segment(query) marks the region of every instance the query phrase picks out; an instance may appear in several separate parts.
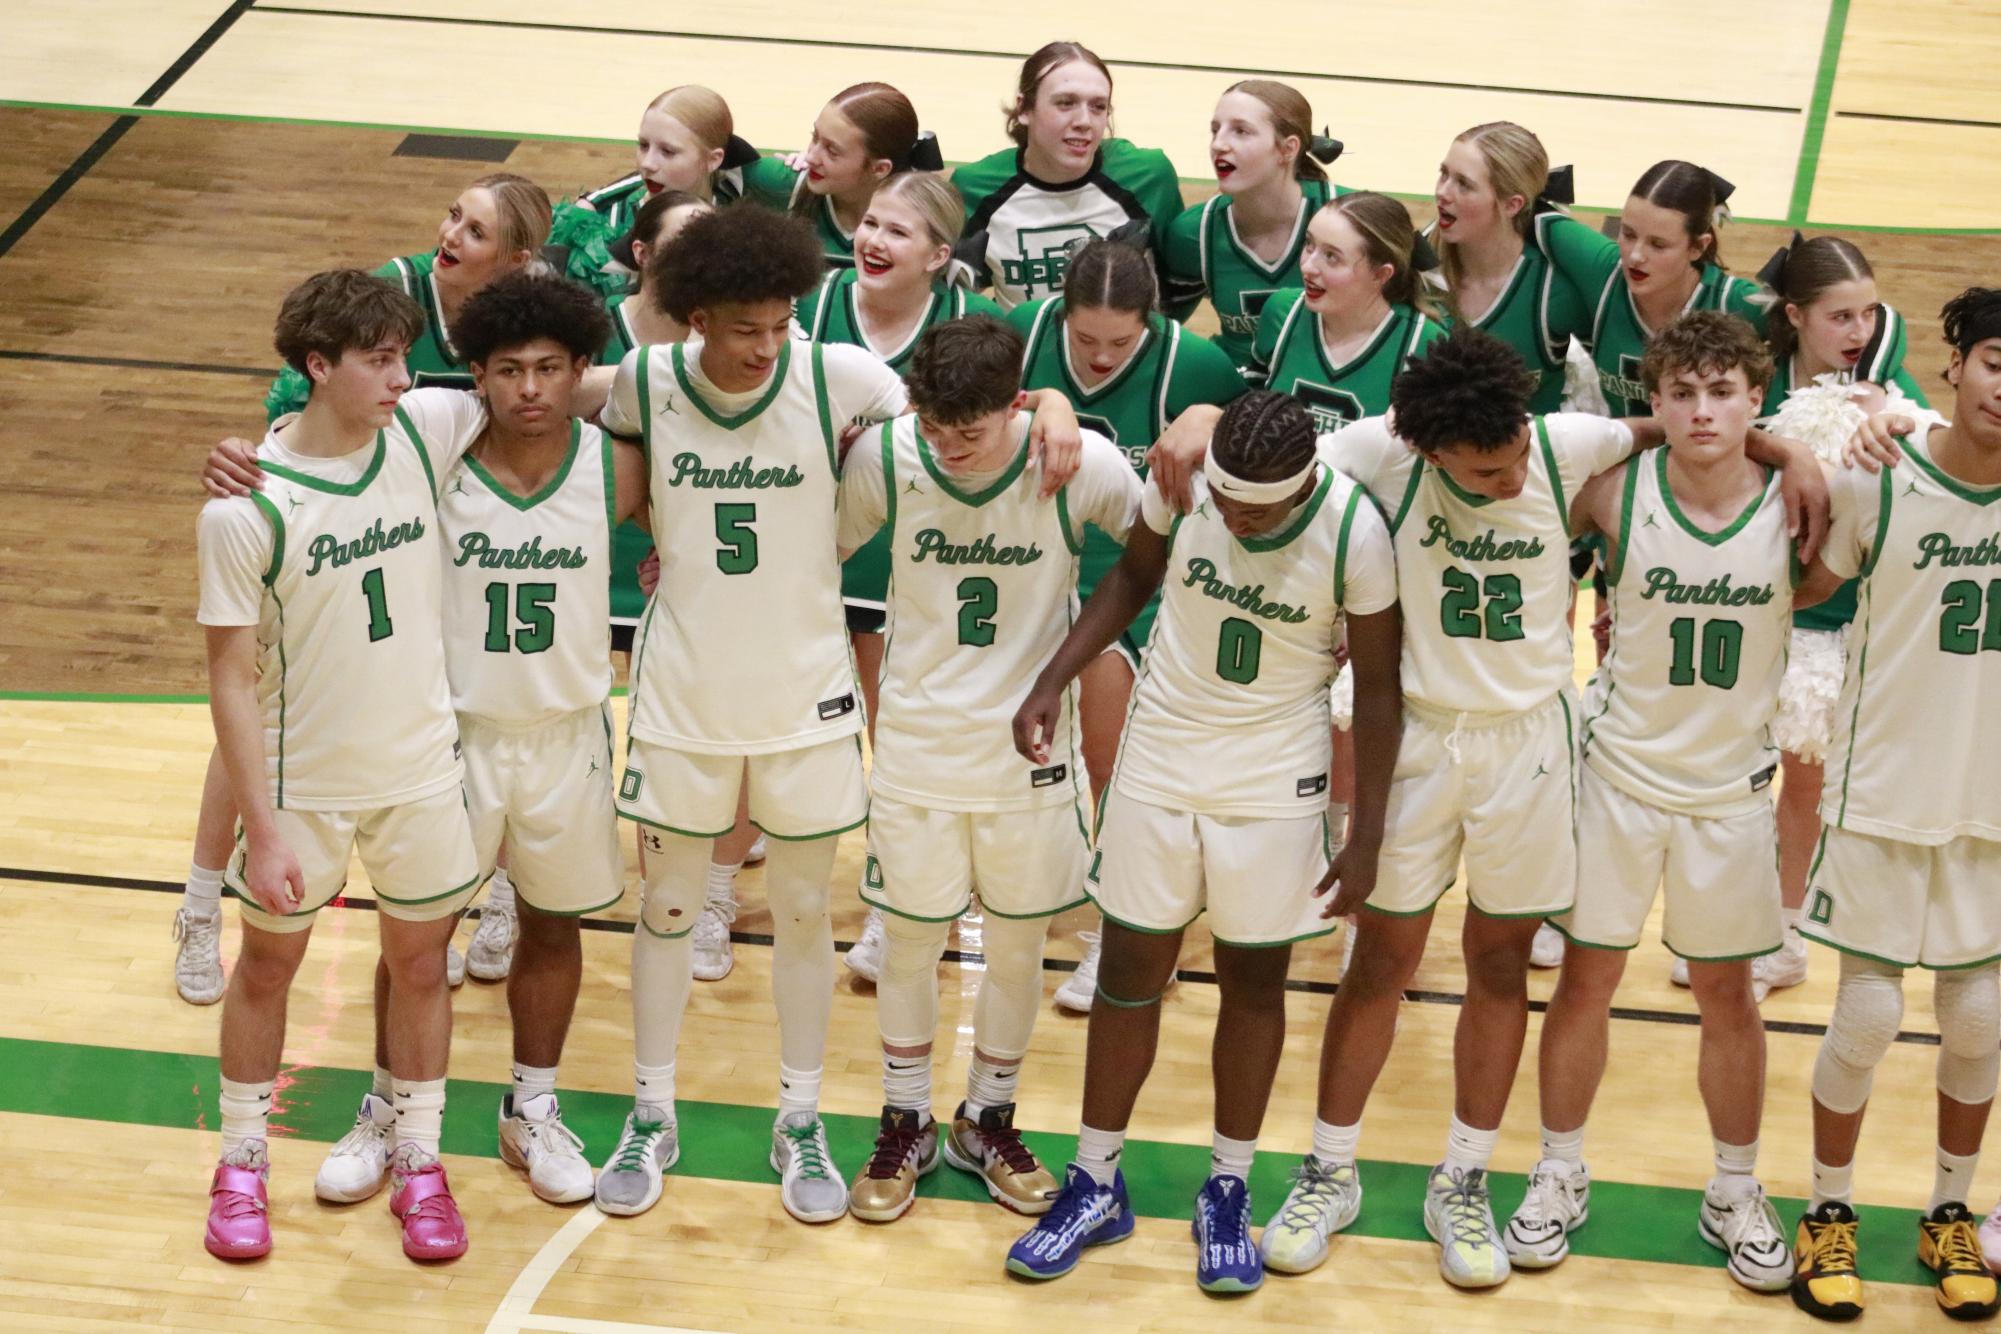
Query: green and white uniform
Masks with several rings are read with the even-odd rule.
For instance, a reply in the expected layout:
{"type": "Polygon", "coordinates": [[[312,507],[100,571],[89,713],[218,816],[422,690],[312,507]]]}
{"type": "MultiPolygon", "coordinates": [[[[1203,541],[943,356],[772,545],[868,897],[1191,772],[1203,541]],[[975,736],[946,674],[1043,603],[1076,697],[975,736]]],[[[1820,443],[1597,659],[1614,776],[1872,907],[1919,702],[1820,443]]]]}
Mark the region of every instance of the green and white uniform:
{"type": "Polygon", "coordinates": [[[1809,895],[1802,933],[1837,948],[1902,966],[1967,967],[2001,957],[2001,803],[2001,750],[1994,743],[2001,734],[2001,487],[1974,488],[1947,473],[1933,460],[1931,444],[1943,431],[1903,439],[1903,461],[1873,476],[1861,469],[1843,469],[1832,481],[1833,520],[1821,559],[1835,575],[1861,578],[1861,588],[1821,805],[1824,834],[1809,876],[1809,895]]]}
{"type": "MultiPolygon", "coordinates": [[[[749,758],[751,819],[781,838],[817,837],[855,826],[866,816],[866,795],[856,737],[863,725],[842,615],[836,547],[837,433],[849,420],[883,420],[904,410],[903,386],[895,374],[860,349],[787,341],[766,385],[744,393],[725,393],[701,375],[699,342],[642,348],[621,363],[603,419],[610,430],[644,438],[650,465],[652,512],[661,558],[661,580],[639,628],[632,676],[628,760],[618,800],[622,816],[693,837],[715,837],[733,826],[737,791],[749,758]]],[[[678,905],[690,921],[698,903],[678,905]]]]}
{"type": "Polygon", "coordinates": [[[1531,412],[1546,413],[1561,410],[1564,393],[1566,359],[1571,337],[1587,338],[1592,328],[1592,308],[1571,280],[1557,268],[1540,247],[1539,234],[1533,233],[1525,240],[1523,250],[1501,295],[1485,313],[1471,324],[1510,345],[1539,376],[1539,386],[1529,402],[1531,412]]]}
{"type": "MultiPolygon", "coordinates": [[[[610,624],[630,630],[636,627],[643,612],[646,599],[638,584],[638,566],[653,548],[652,537],[634,521],[626,520],[615,528],[609,564],[610,595],[609,600],[610,624]]],[[[630,303],[638,294],[634,293],[607,300],[607,311],[613,328],[597,364],[618,366],[640,343],[631,323],[630,303]]]]}
{"type": "Polygon", "coordinates": [[[1008,148],[953,170],[952,180],[965,200],[968,216],[965,234],[986,233],[986,266],[996,300],[1004,309],[1060,293],[1072,249],[1081,241],[1106,235],[1131,222],[1144,220],[1154,255],[1164,254],[1169,226],[1183,208],[1178,178],[1165,153],[1110,137],[1102,143],[1091,170],[1075,181],[1061,184],[1042,181],[1029,174],[1023,165],[1024,150],[1008,148]]]}
{"type": "MultiPolygon", "coordinates": [[[[1000,309],[987,298],[941,282],[933,284],[931,305],[922,320],[899,346],[882,346],[871,340],[857,313],[855,291],[856,272],[851,266],[830,272],[817,290],[800,300],[795,318],[812,341],[857,346],[866,350],[901,375],[919,338],[928,328],[969,315],[1000,315],[1000,309]]],[[[888,534],[882,529],[853,553],[843,567],[842,590],[853,629],[879,630],[889,576],[888,534]],[[868,618],[873,624],[854,624],[857,615],[868,618]]]]}
{"type": "MultiPolygon", "coordinates": [[[[1068,398],[1082,426],[1100,433],[1117,445],[1140,478],[1146,478],[1145,454],[1169,423],[1195,404],[1225,405],[1248,390],[1227,354],[1206,339],[1159,315],[1148,315],[1143,334],[1124,365],[1093,389],[1082,388],[1070,351],[1062,297],[1028,302],[1006,316],[1027,339],[1023,376],[1024,389],[1056,389],[1068,398]]],[[[1086,539],[1080,588],[1086,599],[1119,558],[1123,543],[1095,530],[1086,539]]],[[[1131,656],[1145,647],[1152,628],[1157,599],[1136,620],[1123,639],[1131,656]]]]}
{"type": "Polygon", "coordinates": [[[461,455],[447,471],[437,510],[444,539],[444,635],[447,667],[464,746],[467,808],[482,876],[492,873],[504,839],[514,882],[527,902],[542,912],[573,915],[605,908],[622,896],[623,864],[613,800],[607,564],[616,499],[613,441],[594,427],[571,421],[568,453],[552,479],[532,497],[512,493],[468,451],[488,424],[480,399],[458,391],[415,391],[461,400],[445,436],[431,441],[433,452],[461,455]]]}
{"type": "Polygon", "coordinates": [[[1402,915],[1428,911],[1454,880],[1463,851],[1470,903],[1488,916],[1545,915],[1570,907],[1574,890],[1575,715],[1571,689],[1573,642],[1567,618],[1571,591],[1568,557],[1570,499],[1586,479],[1622,461],[1633,449],[1632,433],[1619,422],[1577,413],[1532,417],[1525,488],[1515,499],[1495,500],[1467,493],[1372,416],[1321,440],[1322,458],[1360,482],[1389,517],[1405,614],[1401,674],[1406,709],[1404,733],[1389,799],[1385,841],[1370,909],[1402,915]]]}
{"type": "Polygon", "coordinates": [[[1108,439],[1087,432],[1079,471],[1054,497],[1042,498],[1040,471],[1028,468],[1028,416],[1021,413],[1014,428],[1020,441],[1009,466],[993,474],[958,477],[944,471],[910,415],[866,435],[850,452],[841,486],[840,543],[846,549],[880,529],[893,548],[889,627],[882,670],[881,713],[875,724],[868,861],[860,892],[870,903],[919,920],[949,921],[964,911],[975,888],[987,910],[1013,917],[1048,915],[1077,904],[1089,848],[1082,813],[1084,786],[1071,686],[1044,767],[1022,759],[1013,748],[1011,719],[1076,620],[1076,567],[1087,523],[1122,537],[1138,511],[1140,483],[1108,439]]]}
{"type": "Polygon", "coordinates": [[[745,198],[783,212],[796,211],[811,224],[828,265],[836,269],[853,269],[853,233],[842,228],[835,214],[832,200],[827,197],[813,197],[808,189],[806,172],[793,170],[780,158],[764,157],[744,169],[745,198]]]}
{"type": "MultiPolygon", "coordinates": [[[[643,178],[635,172],[580,195],[575,202],[561,207],[582,207],[598,214],[605,220],[614,235],[622,235],[630,231],[649,195],[643,178]]],[[[746,175],[761,168],[765,158],[746,167],[733,167],[715,173],[712,181],[714,202],[719,208],[746,196],[746,175]]]]}
{"type": "Polygon", "coordinates": [[[463,769],[441,635],[441,557],[434,460],[400,419],[360,451],[334,459],[298,455],[270,435],[257,450],[268,484],[254,495],[207,502],[199,520],[202,625],[256,628],[267,785],[280,832],[299,860],[305,883],[299,912],[276,918],[253,903],[243,879],[246,848],[240,841],[224,881],[243,900],[244,918],[269,931],[301,931],[346,882],[350,856],[357,843],[384,912],[423,921],[455,912],[477,886],[477,867],[460,791],[463,769]]]}
{"type": "Polygon", "coordinates": [[[1622,949],[1637,945],[1659,885],[1665,882],[1664,940],[1677,955],[1700,960],[1735,959],[1777,950],[1783,937],[1770,784],[1779,758],[1769,732],[1787,659],[1793,589],[1798,573],[1777,475],[1767,470],[1760,490],[1722,531],[1706,532],[1683,514],[1671,487],[1668,449],[1658,449],[1626,463],[1617,544],[1607,571],[1612,645],[1586,696],[1578,839],[1579,869],[1577,907],[1558,925],[1580,943],[1622,949]]]}
{"type": "MultiPolygon", "coordinates": [[[[1639,375],[1640,360],[1654,333],[1642,320],[1625,277],[1619,243],[1561,212],[1548,212],[1536,218],[1536,239],[1543,253],[1591,306],[1591,328],[1579,337],[1592,354],[1610,417],[1651,416],[1650,401],[1639,375]]],[[[1681,312],[1716,310],[1739,316],[1761,333],[1772,296],[1753,279],[1736,277],[1711,262],[1701,266],[1700,281],[1681,312]]]]}
{"type": "Polygon", "coordinates": [[[1264,387],[1296,397],[1312,414],[1317,428],[1324,433],[1389,410],[1391,382],[1407,361],[1445,334],[1444,328],[1410,306],[1392,305],[1362,351],[1338,366],[1328,354],[1319,317],[1306,307],[1303,289],[1287,289],[1272,296],[1261,308],[1252,358],[1256,371],[1264,377],[1264,387]]]}
{"type": "MultiPolygon", "coordinates": [[[[475,386],[471,371],[450,341],[434,271],[436,252],[392,259],[374,271],[376,276],[392,279],[424,310],[424,329],[405,356],[413,388],[434,387],[470,389],[475,386]]],[[[305,377],[287,366],[274,381],[266,397],[267,421],[275,423],[280,417],[304,410],[311,388],[305,377]]]]}
{"type": "Polygon", "coordinates": [[[1139,675],[1101,818],[1087,891],[1109,919],[1148,933],[1180,930],[1206,909],[1216,940],[1235,945],[1277,944],[1330,932],[1310,892],[1328,866],[1327,799],[1331,728],[1328,697],[1344,615],[1381,613],[1397,600],[1397,573],[1384,521],[1356,484],[1332,468],[1317,464],[1311,497],[1267,537],[1232,536],[1198,474],[1188,515],[1176,516],[1154,486],[1143,488],[1142,520],[1169,543],[1160,619],[1139,675]]]}
{"type": "Polygon", "coordinates": [[[1301,286],[1299,263],[1310,219],[1329,198],[1353,192],[1320,180],[1300,180],[1302,199],[1285,252],[1271,264],[1258,257],[1239,237],[1230,195],[1220,193],[1201,204],[1183,210],[1169,226],[1163,265],[1167,309],[1184,320],[1200,300],[1208,298],[1222,327],[1215,340],[1245,374],[1251,368],[1258,317],[1267,300],[1279,290],[1301,286]]]}

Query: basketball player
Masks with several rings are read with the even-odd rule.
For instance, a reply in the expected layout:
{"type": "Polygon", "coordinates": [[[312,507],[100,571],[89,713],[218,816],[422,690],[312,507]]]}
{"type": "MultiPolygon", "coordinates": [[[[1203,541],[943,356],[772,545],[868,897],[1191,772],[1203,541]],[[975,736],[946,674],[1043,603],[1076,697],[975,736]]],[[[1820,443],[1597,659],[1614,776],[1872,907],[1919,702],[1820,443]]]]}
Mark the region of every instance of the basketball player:
{"type": "Polygon", "coordinates": [[[973,266],[993,288],[995,300],[1006,309],[1063,291],[1064,271],[1078,242],[1117,233],[1144,243],[1152,254],[1163,253],[1168,227],[1183,208],[1177,174],[1165,154],[1108,136],[1112,111],[1112,78],[1102,59],[1078,43],[1059,41],[1045,45],[1025,60],[1005,126],[1015,146],[957,168],[952,177],[969,210],[966,251],[973,266]]]}
{"type": "MultiPolygon", "coordinates": [[[[1140,247],[1104,238],[1085,241],[1071,258],[1060,297],[1033,300],[1015,308],[1007,318],[1027,339],[1023,383],[1032,388],[1060,388],[1088,425],[1117,444],[1140,477],[1145,475],[1145,452],[1173,420],[1194,404],[1225,405],[1248,389],[1226,352],[1159,313],[1159,290],[1153,265],[1140,247]]],[[[1109,782],[1140,656],[1151,635],[1156,601],[1142,609],[1109,648],[1083,671],[1080,682],[1083,756],[1096,804],[1109,782]]],[[[1082,932],[1088,953],[1055,993],[1055,1002],[1066,1009],[1086,1014],[1093,1003],[1102,939],[1098,932],[1082,932]]],[[[1119,559],[1120,540],[1095,529],[1088,534],[1081,564],[1080,592],[1086,599],[1119,559]]]]}
{"type": "Polygon", "coordinates": [[[1183,319],[1201,299],[1208,299],[1222,327],[1216,341],[1243,373],[1249,372],[1258,316],[1266,300],[1277,290],[1301,286],[1299,266],[1308,221],[1327,199],[1346,189],[1330,185],[1325,167],[1339,156],[1341,144],[1312,132],[1312,110],[1305,97],[1289,84],[1253,78],[1236,83],[1224,92],[1212,114],[1210,156],[1219,192],[1204,203],[1184,209],[1170,224],[1163,263],[1169,308],[1183,319]]]}
{"type": "MultiPolygon", "coordinates": [[[[896,649],[884,659],[883,711],[875,726],[868,857],[860,895],[886,914],[886,945],[877,985],[886,1099],[873,1154],[852,1185],[853,1212],[865,1220],[890,1221],[909,1209],[920,1177],[945,1161],[980,1178],[995,1201],[1024,1214],[1043,1214],[1055,1198],[1056,1183],[1014,1129],[1015,1092],[1041,998],[1042,948],[1050,917],[1080,903],[1088,850],[1071,701],[1066,690],[1047,761],[1026,763],[1012,751],[1010,725],[1015,709],[1076,618],[1076,567],[1087,524],[1121,538],[1138,508],[1140,480],[1108,439],[1087,433],[1079,472],[1052,497],[1039,494],[1039,479],[1027,466],[1030,418],[1019,410],[1022,339],[1002,321],[979,316],[938,324],[920,333],[904,374],[914,412],[865,435],[848,457],[841,483],[840,547],[851,551],[878,527],[891,535],[890,618],[896,649]],[[931,1112],[932,1035],[937,1022],[937,967],[951,922],[965,912],[976,888],[983,907],[983,971],[975,1004],[966,1098],[943,1133],[931,1112]]],[[[858,232],[858,263],[872,264],[875,241],[858,232]]]]}
{"type": "Polygon", "coordinates": [[[834,968],[827,894],[837,837],[867,817],[859,741],[862,719],[842,623],[835,531],[840,430],[847,422],[900,416],[906,399],[897,375],[861,349],[796,342],[789,337],[793,303],[821,280],[820,248],[803,222],[759,209],[730,209],[695,218],[655,262],[663,306],[700,341],[635,351],[621,364],[603,420],[611,431],[644,439],[651,464],[652,525],[661,542],[661,581],[642,623],[632,678],[627,762],[618,793],[619,814],[642,825],[646,892],[634,941],[635,1108],[596,1189],[600,1209],[630,1215],[651,1207],[680,1148],[673,1110],[675,1050],[690,983],[689,934],[702,903],[711,841],[730,829],[747,774],[751,820],[773,839],[765,876],[774,924],[773,986],[781,1050],[779,1106],[770,1149],[785,1208],[803,1222],[831,1221],[847,1211],[848,1189],[832,1160],[817,1107],[834,968]]]}
{"type": "Polygon", "coordinates": [[[1397,577],[1387,530],[1356,484],[1316,459],[1311,416],[1292,398],[1256,391],[1223,408],[1190,512],[1177,516],[1151,484],[1122,556],[1014,717],[1016,750],[1039,765],[1054,754],[1065,688],[1165,583],[1159,619],[1100,821],[1088,888],[1107,918],[1097,1006],[1092,1007],[1079,1147],[1054,1208],[1009,1250],[1008,1270],[1039,1280],[1067,1274],[1087,1247],[1126,1239],[1135,1226],[1118,1163],[1133,1106],[1152,1064],[1159,1026],[1159,1000],[1189,922],[1209,912],[1222,997],[1214,1043],[1215,1124],[1210,1174],[1195,1203],[1198,1284],[1210,1292],[1244,1292],[1261,1284],[1262,1264],[1250,1237],[1249,1171],[1285,1033],[1284,984],[1293,942],[1332,931],[1314,897],[1340,884],[1337,901],[1370,893],[1399,733],[1397,577]],[[1331,863],[1326,811],[1330,684],[1344,616],[1355,667],[1361,767],[1354,836],[1331,863]]]}
{"type": "Polygon", "coordinates": [[[357,844],[376,891],[387,985],[383,1000],[396,1134],[391,1212],[401,1220],[406,1255],[445,1260],[464,1254],[467,1235],[438,1157],[451,1019],[444,955],[457,912],[478,885],[478,865],[461,789],[463,771],[444,658],[434,460],[395,409],[410,381],[403,354],[424,328],[424,311],[398,290],[358,270],[336,270],[312,277],[288,294],[277,321],[277,349],[312,388],[303,414],[265,439],[257,454],[275,481],[268,495],[210,501],[200,517],[201,621],[207,629],[212,714],[243,832],[224,881],[242,901],[243,942],[223,1008],[220,1094],[222,1155],[213,1180],[205,1245],[216,1256],[247,1259],[269,1253],[267,1120],[282,1053],[287,999],[319,909],[340,891],[357,844]]]}
{"type": "Polygon", "coordinates": [[[1572,531],[1603,535],[1612,622],[1611,650],[1589,689],[1581,731],[1576,904],[1555,922],[1570,942],[1539,1050],[1542,1153],[1502,1240],[1512,1265],[1539,1270],[1561,1262],[1590,1209],[1590,1176],[1583,1162],[1584,1123],[1606,1066],[1610,1008],[1629,950],[1638,944],[1658,887],[1665,883],[1664,941],[1689,967],[1702,1023],[1699,1082],[1714,1141],[1715,1168],[1698,1213],[1700,1235],[1727,1253],[1731,1277],[1754,1291],[1779,1292],[1790,1285],[1793,1263],[1778,1217],[1755,1174],[1764,1089],[1765,1035],[1752,990],[1752,960],[1776,952],[1783,938],[1771,783],[1778,758],[1769,732],[1785,667],[1797,567],[1776,475],[1745,457],[1745,436],[1761,410],[1772,359],[1751,327],[1717,311],[1697,311],[1671,322],[1649,345],[1640,369],[1668,444],[1587,480],[1574,500],[1572,531]]]}
{"type": "Polygon", "coordinates": [[[1996,502],[2001,500],[2001,289],[1970,287],[1943,309],[1953,421],[1905,436],[1902,461],[1878,474],[1847,468],[1833,478],[1834,521],[1825,551],[1802,585],[1802,593],[1831,591],[1845,578],[1860,578],[1858,601],[1821,809],[1825,828],[1811,869],[1803,934],[1842,951],[1840,983],[1813,1077],[1813,1195],[1797,1230],[1793,1301],[1808,1313],[1834,1320],[1859,1316],[1866,1298],[1857,1271],[1857,1219],[1850,1203],[1855,1148],[1876,1068],[1900,1028],[1904,970],[1931,968],[1939,1033],[1937,1170],[1928,1212],[1919,1222],[1918,1258],[1937,1275],[1937,1302],[1956,1319],[1987,1319],[2001,1303],[1966,1204],[2001,1065],[2001,989],[1996,985],[2001,933],[1993,889],[2001,870],[1995,739],[2001,732],[2001,549],[1996,537],[1996,502]]]}

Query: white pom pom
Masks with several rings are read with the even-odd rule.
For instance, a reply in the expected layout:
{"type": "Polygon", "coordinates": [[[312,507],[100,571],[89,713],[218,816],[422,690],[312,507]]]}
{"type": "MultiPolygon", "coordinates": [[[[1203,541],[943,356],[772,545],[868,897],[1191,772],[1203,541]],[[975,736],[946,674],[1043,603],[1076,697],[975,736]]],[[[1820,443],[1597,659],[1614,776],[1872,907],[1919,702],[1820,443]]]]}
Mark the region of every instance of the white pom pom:
{"type": "Polygon", "coordinates": [[[1565,365],[1565,383],[1562,405],[1564,410],[1602,416],[1611,415],[1602,391],[1596,366],[1590,354],[1577,339],[1572,338],[1567,349],[1565,365]]]}
{"type": "Polygon", "coordinates": [[[1343,664],[1330,686],[1330,707],[1334,728],[1345,731],[1351,728],[1353,713],[1353,679],[1351,666],[1343,664]]]}
{"type": "Polygon", "coordinates": [[[1834,373],[1817,376],[1813,384],[1794,388],[1774,416],[1765,425],[1772,434],[1802,441],[1810,446],[1818,457],[1832,464],[1840,465],[1846,445],[1868,416],[1850,397],[1852,385],[1841,383],[1834,373]]]}
{"type": "Polygon", "coordinates": [[[1788,665],[1779,690],[1778,709],[1771,725],[1772,744],[1811,763],[1824,763],[1845,673],[1845,634],[1796,628],[1792,632],[1788,665]]]}

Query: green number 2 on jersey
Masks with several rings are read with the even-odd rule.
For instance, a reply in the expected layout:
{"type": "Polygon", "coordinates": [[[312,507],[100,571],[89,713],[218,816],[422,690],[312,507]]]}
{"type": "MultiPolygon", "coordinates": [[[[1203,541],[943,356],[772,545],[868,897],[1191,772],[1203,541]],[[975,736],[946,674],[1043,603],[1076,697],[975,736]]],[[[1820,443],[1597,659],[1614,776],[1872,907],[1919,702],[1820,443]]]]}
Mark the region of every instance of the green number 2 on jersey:
{"type": "Polygon", "coordinates": [[[992,578],[976,576],[962,579],[955,589],[961,604],[958,619],[958,642],[963,646],[984,647],[992,645],[995,639],[994,616],[997,610],[998,587],[992,578]]]}
{"type": "Polygon", "coordinates": [[[1943,604],[1939,632],[1939,647],[1942,652],[1969,655],[1982,651],[2001,651],[2001,578],[1988,581],[1984,594],[1979,582],[1971,580],[1954,580],[1946,586],[1940,598],[1943,604]],[[1983,601],[1985,614],[1984,633],[1975,629],[1982,617],[1983,601]]]}
{"type": "Polygon", "coordinates": [[[1449,637],[1481,638],[1496,642],[1521,640],[1524,636],[1521,620],[1522,595],[1519,577],[1511,574],[1492,574],[1481,580],[1472,573],[1453,567],[1443,571],[1440,610],[1443,633],[1449,637]],[[1486,599],[1483,616],[1481,602],[1483,593],[1486,599]]]}

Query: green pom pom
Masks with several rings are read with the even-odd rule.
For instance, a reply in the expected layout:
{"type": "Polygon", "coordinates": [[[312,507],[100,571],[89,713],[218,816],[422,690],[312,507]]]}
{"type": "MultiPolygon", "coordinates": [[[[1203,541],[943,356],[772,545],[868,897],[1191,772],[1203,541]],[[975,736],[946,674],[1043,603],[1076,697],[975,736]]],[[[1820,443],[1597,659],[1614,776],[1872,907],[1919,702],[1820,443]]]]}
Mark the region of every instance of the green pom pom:
{"type": "Polygon", "coordinates": [[[566,275],[588,285],[607,297],[623,295],[632,289],[631,275],[613,262],[609,247],[619,234],[604,215],[566,199],[555,208],[549,244],[567,251],[566,275]]]}

